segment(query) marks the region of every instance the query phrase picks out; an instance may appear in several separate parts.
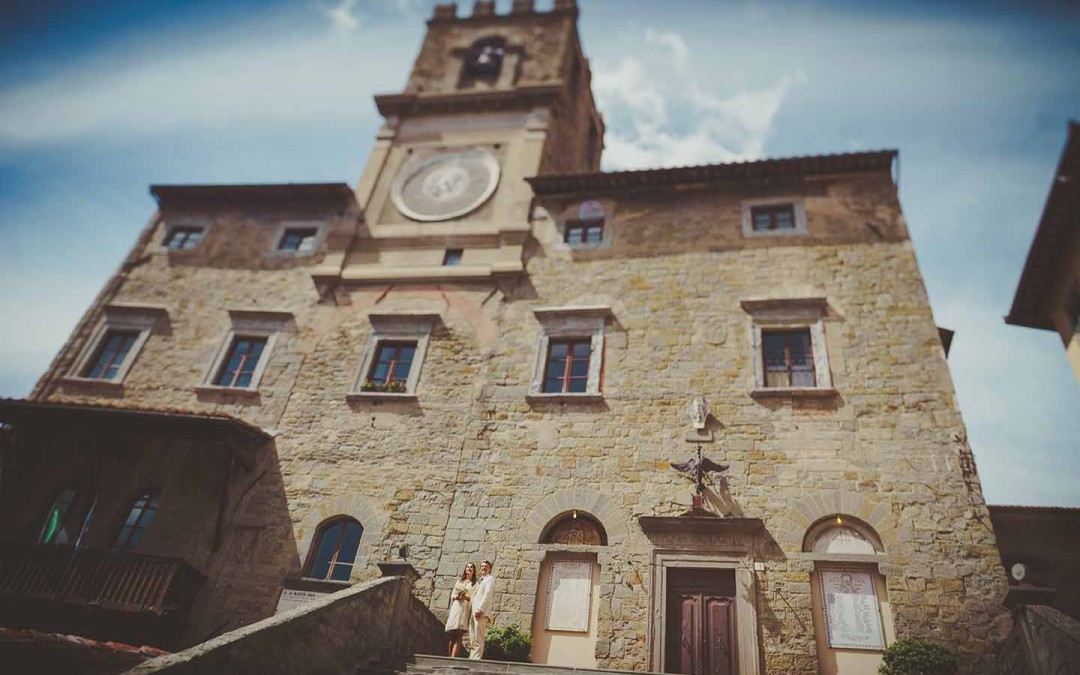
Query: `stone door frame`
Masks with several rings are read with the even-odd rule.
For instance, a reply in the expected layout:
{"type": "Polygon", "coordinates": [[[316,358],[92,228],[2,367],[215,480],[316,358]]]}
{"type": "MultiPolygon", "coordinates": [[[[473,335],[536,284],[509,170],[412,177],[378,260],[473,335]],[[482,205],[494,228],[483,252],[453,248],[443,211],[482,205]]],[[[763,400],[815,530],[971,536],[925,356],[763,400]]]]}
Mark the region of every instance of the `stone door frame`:
{"type": "Polygon", "coordinates": [[[736,587],[736,641],[739,675],[759,675],[763,672],[759,638],[756,577],[754,572],[756,552],[762,549],[766,535],[763,521],[756,518],[720,517],[700,509],[692,509],[680,516],[641,516],[638,520],[643,532],[653,545],[649,592],[650,612],[646,638],[650,670],[663,673],[665,660],[669,570],[674,568],[734,570],[736,587]]]}
{"type": "Polygon", "coordinates": [[[649,632],[647,636],[650,670],[664,673],[667,638],[668,574],[671,569],[707,569],[734,570],[736,589],[736,639],[739,675],[761,675],[760,665],[756,600],[756,585],[752,559],[737,556],[699,552],[653,550],[653,572],[650,576],[650,613],[649,632]]]}

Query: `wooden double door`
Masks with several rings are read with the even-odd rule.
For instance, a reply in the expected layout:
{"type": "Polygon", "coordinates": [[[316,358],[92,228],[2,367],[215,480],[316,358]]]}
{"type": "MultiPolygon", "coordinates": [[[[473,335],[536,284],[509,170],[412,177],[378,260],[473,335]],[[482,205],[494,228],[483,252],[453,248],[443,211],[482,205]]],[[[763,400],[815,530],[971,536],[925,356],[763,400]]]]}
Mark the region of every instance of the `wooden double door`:
{"type": "Polygon", "coordinates": [[[736,675],[738,671],[736,648],[735,576],[733,570],[671,569],[668,572],[666,617],[665,672],[692,675],[736,675]]]}

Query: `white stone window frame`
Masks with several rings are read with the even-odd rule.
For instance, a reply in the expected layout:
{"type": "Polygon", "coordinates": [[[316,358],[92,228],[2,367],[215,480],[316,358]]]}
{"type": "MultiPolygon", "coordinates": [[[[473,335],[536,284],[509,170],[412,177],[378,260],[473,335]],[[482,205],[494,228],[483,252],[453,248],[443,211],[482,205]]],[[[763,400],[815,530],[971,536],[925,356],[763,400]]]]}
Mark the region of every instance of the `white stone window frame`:
{"type": "MultiPolygon", "coordinates": [[[[611,248],[612,244],[612,221],[613,209],[604,207],[603,211],[601,241],[597,242],[574,244],[566,240],[568,224],[575,222],[585,222],[576,209],[571,215],[565,214],[556,220],[557,224],[558,239],[556,245],[556,249],[572,251],[586,251],[611,248]]],[[[598,200],[586,199],[578,202],[577,207],[586,202],[598,200]]]]}
{"type": "Polygon", "coordinates": [[[532,401],[599,401],[603,399],[602,388],[602,377],[604,361],[605,328],[613,310],[608,306],[538,307],[532,310],[541,328],[537,340],[532,377],[527,398],[532,401]],[[591,349],[586,393],[542,392],[550,341],[559,338],[590,338],[591,349]]]}
{"type": "Polygon", "coordinates": [[[209,220],[182,219],[175,222],[170,222],[166,223],[160,240],[158,243],[160,250],[169,253],[181,253],[196,250],[203,246],[210,231],[211,225],[209,220]],[[168,244],[169,240],[175,230],[182,229],[197,229],[202,230],[202,237],[199,243],[195,247],[188,249],[169,249],[168,244]]]}
{"type": "Polygon", "coordinates": [[[69,381],[108,387],[121,385],[126,376],[149,337],[159,322],[168,318],[168,310],[165,306],[121,303],[112,303],[104,307],[103,316],[69,374],[65,379],[69,381]],[[108,379],[86,377],[82,376],[99,350],[110,331],[137,331],[138,335],[125,357],[114,378],[108,379]]]}
{"type": "Polygon", "coordinates": [[[279,337],[294,319],[292,312],[277,310],[238,309],[228,309],[231,326],[218,348],[210,365],[204,373],[200,385],[195,389],[200,392],[231,392],[252,394],[257,393],[261,379],[270,360],[279,337]],[[220,373],[236,340],[245,338],[265,338],[266,342],[248,386],[244,387],[215,385],[214,382],[220,373]]]}
{"type": "Polygon", "coordinates": [[[763,237],[805,236],[809,234],[803,198],[794,196],[774,197],[741,201],[741,226],[743,236],[748,238],[763,237]],[[753,226],[752,211],[754,207],[768,207],[792,205],[796,228],[788,230],[754,230],[753,226]]]}
{"type": "Polygon", "coordinates": [[[824,297],[754,300],[743,300],[740,305],[751,317],[750,338],[753,375],[751,395],[756,397],[779,396],[832,396],[837,393],[834,388],[828,357],[823,320],[828,310],[828,303],[824,297]],[[763,357],[763,333],[773,330],[782,331],[806,330],[810,332],[814,363],[815,387],[767,387],[763,357]]]}
{"type": "Polygon", "coordinates": [[[322,245],[326,232],[327,222],[320,220],[299,220],[295,221],[287,221],[280,224],[275,233],[271,246],[269,257],[276,258],[301,258],[310,257],[316,254],[322,245]],[[294,229],[316,229],[313,244],[309,250],[283,250],[279,248],[286,231],[294,229]]]}
{"type": "Polygon", "coordinates": [[[372,327],[372,331],[367,342],[360,368],[347,395],[349,401],[369,400],[414,400],[418,398],[417,389],[432,330],[440,318],[440,314],[426,313],[395,313],[391,314],[372,314],[368,317],[372,327]],[[404,392],[365,391],[361,388],[371,370],[381,344],[387,342],[415,342],[416,346],[404,392]]]}

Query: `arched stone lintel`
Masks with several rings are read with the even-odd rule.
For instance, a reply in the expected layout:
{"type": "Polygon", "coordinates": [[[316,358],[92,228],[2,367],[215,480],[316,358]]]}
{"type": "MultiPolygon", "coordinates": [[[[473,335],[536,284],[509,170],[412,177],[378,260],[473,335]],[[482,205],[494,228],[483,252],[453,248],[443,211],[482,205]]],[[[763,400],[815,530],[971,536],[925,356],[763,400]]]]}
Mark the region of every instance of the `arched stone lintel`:
{"type": "Polygon", "coordinates": [[[326,520],[335,516],[348,516],[356,519],[364,529],[357,555],[357,568],[361,567],[361,563],[371,554],[375,545],[381,542],[388,520],[387,515],[374,509],[363,498],[353,495],[342,495],[335,498],[319,502],[312,507],[295,528],[301,564],[306,561],[314,537],[319,525],[326,520]]]}
{"type": "Polygon", "coordinates": [[[523,539],[529,543],[538,543],[544,528],[556,517],[568,511],[575,510],[588,514],[600,522],[606,531],[608,546],[621,545],[627,533],[626,519],[622,511],[610,496],[604,495],[587,488],[578,487],[560,490],[546,497],[536,504],[526,517],[523,532],[523,539]]]}
{"type": "Polygon", "coordinates": [[[896,541],[896,519],[887,503],[878,502],[858,493],[832,490],[825,491],[808,496],[797,502],[785,513],[777,538],[783,549],[791,551],[801,551],[804,537],[808,529],[822,519],[836,515],[845,515],[857,518],[873,528],[887,552],[896,541]]]}

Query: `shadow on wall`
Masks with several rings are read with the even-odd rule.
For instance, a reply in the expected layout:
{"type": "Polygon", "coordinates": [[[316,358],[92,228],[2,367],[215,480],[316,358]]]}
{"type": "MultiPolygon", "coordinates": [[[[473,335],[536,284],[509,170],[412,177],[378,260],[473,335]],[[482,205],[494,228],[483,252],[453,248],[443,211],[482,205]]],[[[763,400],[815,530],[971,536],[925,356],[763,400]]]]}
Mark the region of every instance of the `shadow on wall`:
{"type": "Polygon", "coordinates": [[[445,648],[442,624],[411,591],[417,573],[410,568],[411,574],[383,578],[351,587],[304,606],[225,634],[185,651],[151,660],[129,671],[129,675],[159,673],[163,675],[257,673],[268,675],[291,675],[295,673],[320,673],[369,672],[372,668],[399,668],[409,656],[418,653],[438,653],[445,648]]]}
{"type": "Polygon", "coordinates": [[[209,579],[199,596],[192,614],[192,622],[183,642],[185,646],[195,645],[226,632],[273,615],[277,604],[283,578],[290,571],[299,569],[301,564],[291,519],[276,447],[272,442],[259,454],[257,463],[250,472],[233,480],[227,488],[227,509],[220,545],[216,555],[208,561],[206,572],[209,579]]]}

